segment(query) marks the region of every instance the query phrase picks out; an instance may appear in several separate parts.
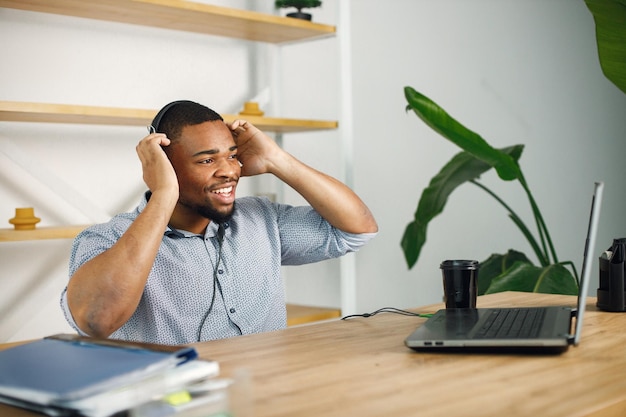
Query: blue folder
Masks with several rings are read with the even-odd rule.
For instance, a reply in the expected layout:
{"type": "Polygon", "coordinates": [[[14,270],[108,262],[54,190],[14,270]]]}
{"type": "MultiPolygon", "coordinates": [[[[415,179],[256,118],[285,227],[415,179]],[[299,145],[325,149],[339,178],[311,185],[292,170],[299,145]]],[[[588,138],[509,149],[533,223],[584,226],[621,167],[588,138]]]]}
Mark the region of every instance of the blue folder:
{"type": "Polygon", "coordinates": [[[98,339],[69,335],[57,335],[0,351],[0,402],[2,397],[42,405],[54,405],[61,406],[66,402],[80,399],[151,377],[198,357],[196,351],[191,347],[154,345],[103,339],[98,339]]]}

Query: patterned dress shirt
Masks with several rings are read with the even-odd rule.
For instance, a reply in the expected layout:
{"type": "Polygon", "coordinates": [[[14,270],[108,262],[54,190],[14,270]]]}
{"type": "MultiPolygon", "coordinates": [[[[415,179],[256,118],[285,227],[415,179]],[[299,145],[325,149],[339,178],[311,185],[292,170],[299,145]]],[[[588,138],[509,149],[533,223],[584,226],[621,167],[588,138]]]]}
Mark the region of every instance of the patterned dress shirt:
{"type": "MultiPolygon", "coordinates": [[[[373,237],[376,233],[358,234],[345,233],[333,227],[309,206],[298,207],[274,203],[265,198],[244,197],[236,200],[233,216],[224,226],[222,244],[218,236],[218,225],[211,221],[203,235],[167,228],[137,309],[128,321],[110,336],[112,338],[166,344],[182,344],[286,328],[286,310],[283,285],[280,271],[282,265],[299,265],[334,258],[359,249],[373,237]]],[[[148,192],[134,212],[117,215],[107,223],[91,226],[79,234],[73,243],[69,268],[69,277],[84,263],[110,248],[123,234],[147,204],[148,192]]],[[[65,288],[61,296],[61,305],[68,323],[81,334],[85,334],[76,324],[69,310],[65,288]]]]}

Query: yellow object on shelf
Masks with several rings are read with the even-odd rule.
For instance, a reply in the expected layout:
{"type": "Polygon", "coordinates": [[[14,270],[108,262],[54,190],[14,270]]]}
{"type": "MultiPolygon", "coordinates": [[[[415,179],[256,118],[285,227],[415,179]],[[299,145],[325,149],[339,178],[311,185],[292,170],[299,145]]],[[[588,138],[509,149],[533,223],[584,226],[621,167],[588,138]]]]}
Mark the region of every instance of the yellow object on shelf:
{"type": "Polygon", "coordinates": [[[37,223],[39,223],[41,219],[34,216],[34,208],[30,208],[16,208],[15,217],[9,220],[9,224],[10,223],[14,225],[15,230],[34,230],[37,223]]]}
{"type": "Polygon", "coordinates": [[[259,104],[256,102],[246,102],[245,101],[243,110],[238,114],[242,115],[263,116],[264,112],[259,108],[259,104]]]}

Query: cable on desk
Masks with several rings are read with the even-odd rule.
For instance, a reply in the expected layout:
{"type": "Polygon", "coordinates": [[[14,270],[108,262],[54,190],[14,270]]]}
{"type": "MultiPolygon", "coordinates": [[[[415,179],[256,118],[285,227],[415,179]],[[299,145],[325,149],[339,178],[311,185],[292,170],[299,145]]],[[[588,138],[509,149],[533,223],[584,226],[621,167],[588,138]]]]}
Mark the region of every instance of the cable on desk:
{"type": "Polygon", "coordinates": [[[361,317],[365,318],[373,316],[377,314],[386,312],[409,316],[428,318],[432,316],[432,313],[416,313],[392,307],[384,307],[370,313],[354,314],[342,317],[341,320],[351,319],[352,318],[361,317]]]}

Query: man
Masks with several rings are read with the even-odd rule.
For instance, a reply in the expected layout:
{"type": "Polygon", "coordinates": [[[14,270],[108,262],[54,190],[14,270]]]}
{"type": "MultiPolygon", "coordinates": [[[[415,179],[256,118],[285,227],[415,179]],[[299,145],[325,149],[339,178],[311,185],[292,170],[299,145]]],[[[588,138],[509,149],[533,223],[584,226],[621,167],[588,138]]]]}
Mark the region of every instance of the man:
{"type": "Polygon", "coordinates": [[[109,223],[89,227],[75,238],[70,260],[70,280],[61,297],[61,305],[68,321],[80,334],[166,344],[181,344],[278,329],[286,327],[286,310],[279,266],[309,263],[340,256],[357,250],[376,234],[378,226],[366,205],[345,185],[297,160],[249,122],[238,120],[229,125],[213,110],[191,101],[177,101],[165,106],[154,119],[149,135],[139,142],[137,149],[148,191],[134,212],[117,215],[109,223]],[[301,194],[311,206],[294,207],[255,197],[234,198],[239,177],[271,173],[301,194]]]}

